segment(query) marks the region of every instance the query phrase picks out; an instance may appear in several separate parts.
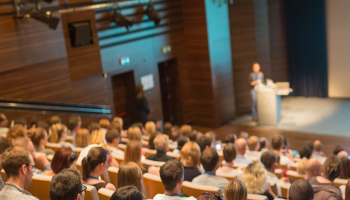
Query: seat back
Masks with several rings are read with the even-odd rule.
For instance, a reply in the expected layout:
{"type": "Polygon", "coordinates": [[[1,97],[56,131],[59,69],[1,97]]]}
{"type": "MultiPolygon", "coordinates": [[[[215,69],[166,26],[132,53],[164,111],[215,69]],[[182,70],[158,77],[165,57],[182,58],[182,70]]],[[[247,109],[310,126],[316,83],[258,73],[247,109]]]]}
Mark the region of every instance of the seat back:
{"type": "Polygon", "coordinates": [[[1,173],[1,177],[4,183],[5,182],[7,181],[7,176],[4,170],[2,169],[0,173],[1,173]]]}
{"type": "Polygon", "coordinates": [[[127,144],[129,141],[129,139],[125,138],[123,138],[122,136],[121,141],[127,144]]]}
{"type": "Polygon", "coordinates": [[[334,184],[335,184],[339,187],[343,185],[347,185],[348,179],[341,179],[337,178],[334,180],[334,184]]]}
{"type": "Polygon", "coordinates": [[[218,170],[216,172],[216,176],[222,177],[225,178],[230,181],[231,180],[236,177],[233,175],[228,175],[225,173],[218,170]]]}
{"type": "Polygon", "coordinates": [[[166,154],[171,157],[175,158],[176,159],[180,159],[180,155],[179,154],[175,154],[172,152],[167,152],[166,154]]]}
{"type": "Polygon", "coordinates": [[[287,168],[286,164],[279,164],[279,168],[282,169],[287,170],[287,168]]]}
{"type": "Polygon", "coordinates": [[[48,176],[36,174],[32,177],[32,182],[30,187],[27,191],[33,195],[41,200],[50,200],[50,195],[49,193],[50,189],[50,185],[52,178],[52,176],[48,176]]]}
{"type": "Polygon", "coordinates": [[[185,194],[189,196],[193,196],[193,197],[197,198],[201,195],[206,192],[211,192],[217,194],[219,194],[219,190],[220,188],[218,187],[203,185],[192,183],[193,182],[184,181],[183,183],[182,190],[183,194],[185,194]]]}
{"type": "Polygon", "coordinates": [[[283,198],[287,198],[288,194],[288,192],[290,185],[286,186],[288,185],[280,185],[281,189],[281,195],[283,198]]]}
{"type": "Polygon", "coordinates": [[[84,185],[88,188],[87,189],[85,193],[85,197],[84,200],[99,200],[99,197],[97,191],[95,187],[90,185],[84,185]]]}
{"type": "Polygon", "coordinates": [[[261,195],[252,194],[248,194],[248,198],[246,199],[251,200],[268,200],[267,196],[261,195]]]}
{"type": "Polygon", "coordinates": [[[275,169],[275,173],[274,171],[275,174],[278,178],[279,179],[283,177],[283,171],[280,169],[275,169]]]}
{"type": "Polygon", "coordinates": [[[113,167],[109,167],[108,170],[108,172],[111,183],[117,187],[118,183],[117,185],[117,180],[119,168],[113,167]]]}
{"type": "Polygon", "coordinates": [[[75,153],[77,158],[78,158],[81,152],[84,148],[78,147],[76,147],[72,149],[74,153],[75,153]]]}
{"type": "Polygon", "coordinates": [[[109,179],[108,169],[106,168],[104,172],[101,176],[101,179],[105,181],[106,183],[110,183],[110,177],[109,179]]]}
{"type": "Polygon", "coordinates": [[[155,166],[160,167],[165,164],[165,162],[155,161],[150,160],[146,159],[144,160],[142,160],[141,163],[146,165],[153,166],[151,165],[155,166]]]}
{"type": "Polygon", "coordinates": [[[75,139],[73,135],[70,135],[66,136],[66,142],[73,144],[74,144],[74,141],[75,139]]]}
{"type": "Polygon", "coordinates": [[[123,150],[121,151],[125,151],[126,147],[126,145],[124,144],[118,144],[118,149],[123,150]]]}
{"type": "Polygon", "coordinates": [[[146,141],[149,141],[150,136],[144,135],[143,134],[141,138],[146,141]]]}
{"type": "Polygon", "coordinates": [[[113,156],[114,160],[115,158],[119,164],[123,162],[124,158],[124,156],[117,155],[119,156],[113,156]]]}
{"type": "Polygon", "coordinates": [[[147,159],[148,156],[156,154],[158,152],[156,150],[152,150],[147,148],[142,148],[142,151],[145,152],[145,156],[147,159]]]}
{"type": "Polygon", "coordinates": [[[219,159],[220,164],[223,160],[224,161],[223,153],[221,150],[219,153],[218,151],[219,159]]]}
{"type": "Polygon", "coordinates": [[[296,171],[297,171],[298,163],[292,163],[291,166],[291,170],[296,171]]]}
{"type": "Polygon", "coordinates": [[[271,184],[269,183],[271,190],[274,194],[278,195],[277,192],[277,188],[276,184],[271,184]]]}
{"type": "Polygon", "coordinates": [[[304,179],[305,175],[300,174],[295,171],[288,170],[286,176],[287,174],[287,177],[293,181],[293,180],[304,179]]]}
{"type": "Polygon", "coordinates": [[[165,191],[164,187],[159,176],[147,173],[146,172],[143,176],[143,179],[144,183],[148,196],[149,199],[153,199],[153,197],[157,194],[163,194],[165,191]]]}
{"type": "Polygon", "coordinates": [[[80,171],[81,174],[83,174],[82,167],[82,165],[77,163],[76,162],[76,167],[78,171],[80,171]]]}
{"type": "Polygon", "coordinates": [[[98,192],[99,200],[110,200],[111,196],[113,195],[114,191],[104,188],[100,188],[98,192]]]}
{"type": "Polygon", "coordinates": [[[52,155],[49,155],[46,157],[49,162],[52,162],[53,158],[54,155],[50,154],[52,155]]]}
{"type": "Polygon", "coordinates": [[[48,143],[44,146],[47,148],[49,148],[56,152],[62,147],[62,144],[54,143],[46,142],[48,143]]]}

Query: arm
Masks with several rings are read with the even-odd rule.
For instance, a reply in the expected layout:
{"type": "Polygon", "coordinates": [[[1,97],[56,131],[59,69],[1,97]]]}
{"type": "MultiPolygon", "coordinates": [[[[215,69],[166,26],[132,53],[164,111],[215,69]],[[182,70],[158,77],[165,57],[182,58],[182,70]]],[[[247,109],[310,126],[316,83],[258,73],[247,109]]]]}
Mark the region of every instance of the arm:
{"type": "Polygon", "coordinates": [[[114,185],[110,183],[109,183],[104,187],[107,189],[114,191],[116,191],[116,189],[114,185]]]}

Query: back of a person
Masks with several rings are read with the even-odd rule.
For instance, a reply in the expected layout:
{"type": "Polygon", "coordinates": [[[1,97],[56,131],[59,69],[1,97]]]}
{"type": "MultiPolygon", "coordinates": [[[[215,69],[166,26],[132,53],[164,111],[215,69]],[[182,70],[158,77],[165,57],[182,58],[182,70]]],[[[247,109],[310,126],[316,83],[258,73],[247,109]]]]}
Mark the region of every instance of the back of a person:
{"type": "Polygon", "coordinates": [[[184,181],[188,181],[190,182],[196,177],[202,174],[200,172],[199,170],[194,168],[195,167],[184,167],[184,181]]]}
{"type": "Polygon", "coordinates": [[[216,173],[218,175],[233,176],[238,177],[238,178],[242,176],[243,172],[242,170],[238,169],[232,170],[230,171],[224,170],[221,168],[219,168],[216,173]]]}
{"type": "Polygon", "coordinates": [[[309,180],[310,184],[313,186],[314,192],[314,199],[319,200],[342,200],[342,194],[340,189],[336,184],[332,183],[320,183],[317,179],[317,177],[311,177],[309,180]]]}

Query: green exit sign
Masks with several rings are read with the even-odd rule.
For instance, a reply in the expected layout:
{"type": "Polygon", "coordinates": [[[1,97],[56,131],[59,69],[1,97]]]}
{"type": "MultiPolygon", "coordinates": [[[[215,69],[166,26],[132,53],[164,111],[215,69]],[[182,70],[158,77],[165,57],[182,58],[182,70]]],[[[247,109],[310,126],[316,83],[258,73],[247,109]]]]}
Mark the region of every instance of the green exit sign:
{"type": "Polygon", "coordinates": [[[169,45],[162,47],[162,52],[165,54],[171,52],[171,46],[169,45]]]}

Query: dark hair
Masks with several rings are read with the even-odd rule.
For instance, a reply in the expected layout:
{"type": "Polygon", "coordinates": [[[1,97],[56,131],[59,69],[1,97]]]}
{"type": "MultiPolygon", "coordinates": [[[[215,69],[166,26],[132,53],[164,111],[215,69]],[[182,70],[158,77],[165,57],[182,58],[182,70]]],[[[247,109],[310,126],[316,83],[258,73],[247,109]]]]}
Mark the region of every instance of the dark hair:
{"type": "Polygon", "coordinates": [[[260,159],[262,164],[264,164],[265,168],[266,169],[270,169],[274,163],[277,163],[277,158],[276,154],[275,154],[271,151],[267,151],[262,154],[260,159]]]}
{"type": "Polygon", "coordinates": [[[18,118],[14,120],[14,125],[19,124],[23,126],[23,127],[27,126],[27,122],[26,119],[22,118],[18,118]]]}
{"type": "Polygon", "coordinates": [[[263,137],[261,139],[260,137],[260,146],[259,151],[260,151],[264,148],[265,148],[266,143],[268,142],[267,139],[268,138],[263,137]],[[262,139],[263,138],[263,141],[262,139]]]}
{"type": "Polygon", "coordinates": [[[271,145],[274,150],[280,150],[281,147],[283,143],[283,136],[282,136],[278,134],[274,135],[272,138],[271,145]]]}
{"type": "Polygon", "coordinates": [[[82,193],[82,184],[81,177],[79,171],[78,171],[74,169],[64,169],[61,171],[52,178],[50,185],[50,199],[53,200],[61,200],[65,199],[70,200],[74,200],[77,195],[82,193]]]}
{"type": "Polygon", "coordinates": [[[314,197],[314,190],[312,186],[309,182],[308,180],[300,179],[295,181],[291,184],[291,185],[289,189],[289,200],[301,200],[299,199],[306,200],[312,200],[314,197]]]}
{"type": "Polygon", "coordinates": [[[157,131],[153,133],[152,133],[150,137],[149,136],[149,140],[148,143],[149,141],[148,148],[151,149],[155,149],[154,140],[155,139],[157,135],[161,134],[161,133],[157,131]]]}
{"type": "Polygon", "coordinates": [[[106,134],[105,138],[106,138],[107,143],[113,143],[114,139],[117,138],[119,140],[120,137],[119,132],[117,129],[111,129],[107,131],[106,134]]]}
{"type": "Polygon", "coordinates": [[[160,177],[166,191],[173,191],[175,188],[178,182],[178,181],[182,179],[184,174],[184,168],[182,162],[176,159],[172,159],[168,161],[167,161],[164,165],[160,167],[160,177]]]}
{"type": "Polygon", "coordinates": [[[0,113],[0,122],[2,122],[6,120],[6,115],[4,113],[0,113]],[[4,116],[5,116],[5,118],[1,117],[4,116]]]}
{"type": "Polygon", "coordinates": [[[29,152],[22,147],[17,146],[15,147],[11,147],[6,149],[6,150],[2,155],[1,162],[2,160],[2,166],[8,178],[15,176],[18,176],[20,168],[25,164],[28,168],[30,164],[29,152]]]}
{"type": "Polygon", "coordinates": [[[134,186],[123,186],[125,187],[121,187],[116,190],[111,197],[110,200],[142,200],[143,198],[142,193],[134,186]]]}
{"type": "Polygon", "coordinates": [[[55,115],[51,117],[50,120],[50,125],[61,123],[61,118],[59,116],[55,115]]]}
{"type": "Polygon", "coordinates": [[[198,132],[194,130],[189,134],[188,138],[189,136],[190,141],[196,142],[197,140],[197,134],[198,132]]]}
{"type": "Polygon", "coordinates": [[[336,155],[340,152],[344,150],[340,145],[338,145],[334,148],[333,153],[333,155],[336,155]]]}
{"type": "Polygon", "coordinates": [[[177,149],[181,151],[182,147],[189,141],[189,138],[185,136],[180,136],[177,141],[177,149]]]}
{"type": "Polygon", "coordinates": [[[181,132],[179,126],[175,125],[171,128],[175,130],[173,131],[172,132],[172,136],[171,137],[173,141],[175,141],[181,136],[181,132]],[[175,134],[177,135],[173,135],[173,132],[177,133],[175,134]]]}
{"type": "Polygon", "coordinates": [[[145,96],[144,90],[143,89],[143,85],[141,84],[137,84],[136,87],[135,92],[136,90],[136,98],[138,99],[146,97],[145,96]]]}
{"type": "Polygon", "coordinates": [[[41,139],[45,139],[45,129],[44,129],[40,127],[36,128],[35,129],[28,132],[28,135],[36,148],[37,147],[41,144],[40,143],[41,139]]]}
{"type": "Polygon", "coordinates": [[[339,177],[341,179],[349,179],[349,175],[350,171],[348,167],[349,167],[349,165],[350,159],[349,161],[348,157],[344,156],[340,158],[341,162],[341,173],[339,177]]]}
{"type": "Polygon", "coordinates": [[[172,124],[170,122],[166,122],[163,127],[163,133],[169,136],[169,138],[172,138],[172,124]]]}
{"type": "Polygon", "coordinates": [[[202,153],[201,157],[200,158],[202,164],[205,171],[210,171],[214,170],[215,167],[219,161],[219,156],[215,148],[206,148],[202,153]]]}
{"type": "Polygon", "coordinates": [[[222,200],[222,198],[216,194],[211,192],[206,192],[204,193],[197,198],[197,200],[222,200]]]}
{"type": "Polygon", "coordinates": [[[68,129],[71,130],[75,129],[78,125],[79,121],[81,121],[81,119],[79,115],[76,115],[74,114],[70,116],[68,124],[68,129]]]}
{"type": "Polygon", "coordinates": [[[223,156],[225,161],[228,162],[233,162],[231,161],[235,160],[237,154],[236,147],[232,144],[234,143],[229,143],[225,145],[223,151],[223,156]]]}
{"type": "MultiPolygon", "coordinates": [[[[13,147],[12,143],[8,140],[4,138],[0,137],[0,155],[4,153],[7,148],[12,147],[13,147]]],[[[1,169],[1,165],[0,167],[1,169]]]]}
{"type": "Polygon", "coordinates": [[[325,178],[330,179],[328,180],[333,180],[339,176],[341,172],[341,162],[339,158],[335,156],[330,156],[332,157],[328,157],[322,167],[325,178]]]}
{"type": "Polygon", "coordinates": [[[100,130],[100,127],[98,123],[94,122],[93,122],[88,125],[88,129],[90,132],[90,133],[95,130],[100,130]]]}
{"type": "Polygon", "coordinates": [[[104,163],[106,162],[107,158],[107,151],[101,147],[95,147],[91,148],[88,154],[82,161],[82,168],[83,174],[82,179],[85,180],[90,176],[90,174],[99,164],[104,163]]]}
{"type": "Polygon", "coordinates": [[[236,140],[236,136],[237,137],[234,133],[230,133],[226,135],[222,141],[222,143],[233,143],[234,144],[236,140]]]}
{"type": "Polygon", "coordinates": [[[305,145],[307,146],[304,146],[302,150],[300,150],[299,155],[300,153],[300,157],[301,159],[305,157],[308,159],[310,159],[311,156],[313,152],[313,148],[309,145],[305,145]]]}
{"type": "Polygon", "coordinates": [[[37,127],[44,128],[42,129],[46,130],[47,133],[49,133],[50,127],[48,123],[44,121],[38,121],[37,123],[37,127]]]}
{"type": "Polygon", "coordinates": [[[61,147],[54,155],[54,156],[51,163],[51,168],[55,174],[59,173],[62,170],[70,167],[71,164],[78,158],[70,147],[61,147]]]}
{"type": "Polygon", "coordinates": [[[210,147],[212,142],[212,138],[204,135],[200,137],[197,142],[201,150],[202,153],[208,145],[210,147]]]}

